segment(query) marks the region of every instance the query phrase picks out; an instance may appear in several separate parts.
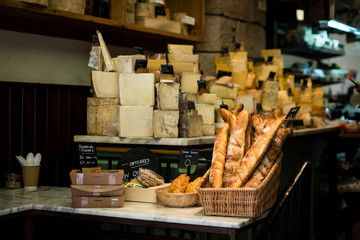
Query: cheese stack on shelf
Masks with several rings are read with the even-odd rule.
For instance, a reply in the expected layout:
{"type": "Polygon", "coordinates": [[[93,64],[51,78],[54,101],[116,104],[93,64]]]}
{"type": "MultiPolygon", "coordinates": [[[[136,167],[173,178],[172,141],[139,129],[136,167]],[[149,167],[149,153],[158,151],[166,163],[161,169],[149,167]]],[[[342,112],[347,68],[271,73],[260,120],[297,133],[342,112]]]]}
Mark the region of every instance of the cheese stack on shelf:
{"type": "MultiPolygon", "coordinates": [[[[157,98],[157,109],[154,110],[154,119],[153,123],[154,135],[155,138],[177,138],[179,134],[178,126],[180,113],[179,112],[179,103],[180,85],[179,83],[175,83],[173,79],[165,79],[166,77],[161,76],[160,78],[162,78],[159,83],[156,84],[157,98]]],[[[167,78],[174,78],[172,76],[167,78]]]]}
{"type": "Polygon", "coordinates": [[[124,170],[103,170],[99,167],[93,167],[91,168],[82,168],[82,170],[74,169],[70,172],[71,186],[73,208],[77,208],[118,208],[123,207],[125,198],[125,194],[123,180],[124,170]]]}
{"type": "Polygon", "coordinates": [[[120,73],[119,76],[120,99],[119,114],[119,137],[153,137],[153,108],[155,101],[155,94],[154,89],[155,79],[153,73],[120,73]]]}
{"type": "Polygon", "coordinates": [[[169,65],[173,65],[174,72],[175,74],[180,73],[186,72],[199,73],[199,67],[198,58],[199,56],[193,54],[193,46],[191,45],[169,44],[168,45],[168,63],[169,65]]]}
{"type": "Polygon", "coordinates": [[[202,126],[202,132],[203,136],[214,136],[215,134],[215,106],[217,98],[217,95],[213,93],[199,93],[197,96],[197,102],[195,105],[195,107],[200,115],[202,116],[203,125],[202,126]]]}

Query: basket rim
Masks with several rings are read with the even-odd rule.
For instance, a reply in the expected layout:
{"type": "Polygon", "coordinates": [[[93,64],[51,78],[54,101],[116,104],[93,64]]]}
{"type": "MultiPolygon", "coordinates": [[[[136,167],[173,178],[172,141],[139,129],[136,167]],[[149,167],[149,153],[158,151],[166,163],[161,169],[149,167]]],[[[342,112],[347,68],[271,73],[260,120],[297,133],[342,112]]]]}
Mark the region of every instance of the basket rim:
{"type": "Polygon", "coordinates": [[[155,189],[155,193],[158,194],[166,195],[177,196],[193,196],[198,195],[197,191],[196,193],[170,193],[166,191],[165,190],[169,188],[169,186],[165,186],[165,187],[155,189]]]}

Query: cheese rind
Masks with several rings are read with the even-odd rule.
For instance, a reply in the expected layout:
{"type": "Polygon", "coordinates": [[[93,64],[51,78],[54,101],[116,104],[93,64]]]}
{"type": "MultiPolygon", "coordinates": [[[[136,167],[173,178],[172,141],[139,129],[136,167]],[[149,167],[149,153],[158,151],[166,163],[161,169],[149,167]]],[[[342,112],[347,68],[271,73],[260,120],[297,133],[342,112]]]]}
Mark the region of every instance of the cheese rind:
{"type": "Polygon", "coordinates": [[[179,108],[179,94],[180,84],[178,83],[160,82],[159,85],[158,97],[159,103],[159,108],[162,110],[178,110],[179,108]]]}
{"type": "Polygon", "coordinates": [[[92,81],[96,97],[104,97],[119,98],[119,74],[116,72],[108,72],[96,71],[92,71],[92,81]]]}
{"type": "Polygon", "coordinates": [[[202,130],[203,136],[214,136],[215,134],[215,125],[213,124],[203,124],[202,126],[202,130]]]}
{"type": "Polygon", "coordinates": [[[133,56],[131,55],[120,55],[118,56],[117,57],[117,68],[119,73],[133,73],[134,71],[133,60],[133,56]]]}
{"type": "Polygon", "coordinates": [[[153,106],[119,106],[119,137],[153,137],[153,106]]]}
{"type": "Polygon", "coordinates": [[[196,81],[200,80],[200,74],[188,72],[185,72],[182,74],[181,83],[182,92],[193,93],[195,93],[194,94],[198,92],[198,82],[196,81]]]}
{"type": "Polygon", "coordinates": [[[182,137],[198,137],[202,136],[202,126],[203,124],[201,115],[190,112],[185,114],[180,114],[179,121],[179,136],[182,137]]]}
{"type": "Polygon", "coordinates": [[[189,45],[173,44],[168,44],[168,53],[173,54],[193,54],[193,45],[189,45]]]}
{"type": "Polygon", "coordinates": [[[119,76],[120,100],[120,105],[129,106],[140,106],[144,105],[153,106],[154,104],[154,83],[154,74],[150,73],[120,73],[119,76]]]}
{"type": "Polygon", "coordinates": [[[191,63],[198,63],[199,61],[199,55],[187,54],[167,54],[169,63],[177,62],[178,63],[186,62],[191,63]]]}
{"type": "Polygon", "coordinates": [[[232,88],[220,85],[213,84],[211,85],[210,86],[209,91],[210,93],[214,93],[219,97],[224,98],[228,98],[235,99],[235,98],[237,95],[238,89],[236,88],[232,88]]]}
{"type": "Polygon", "coordinates": [[[214,124],[215,120],[215,109],[213,104],[195,104],[195,107],[198,112],[198,114],[202,116],[203,122],[203,124],[214,124]]]}
{"type": "Polygon", "coordinates": [[[197,97],[197,103],[214,104],[216,104],[217,96],[216,94],[212,93],[204,93],[202,94],[198,94],[197,97]]]}
{"type": "Polygon", "coordinates": [[[173,66],[174,73],[189,72],[193,73],[197,73],[199,72],[198,67],[198,63],[182,62],[173,62],[169,64],[173,66]]]}
{"type": "Polygon", "coordinates": [[[167,110],[154,110],[154,118],[153,125],[154,137],[157,138],[177,138],[178,136],[178,127],[179,115],[179,111],[167,110]]]}

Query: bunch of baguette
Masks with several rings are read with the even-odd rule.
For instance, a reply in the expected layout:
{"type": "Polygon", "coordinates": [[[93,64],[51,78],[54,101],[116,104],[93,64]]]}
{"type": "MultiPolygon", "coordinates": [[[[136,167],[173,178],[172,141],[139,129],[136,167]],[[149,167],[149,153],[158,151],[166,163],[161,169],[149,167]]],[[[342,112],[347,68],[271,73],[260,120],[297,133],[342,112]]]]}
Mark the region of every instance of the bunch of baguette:
{"type": "Polygon", "coordinates": [[[263,113],[255,116],[251,111],[243,110],[243,104],[239,104],[232,113],[224,108],[220,109],[220,113],[225,122],[224,126],[218,132],[215,140],[209,177],[210,186],[213,188],[240,188],[244,187],[257,188],[267,176],[281,151],[282,146],[286,138],[294,133],[291,128],[286,128],[283,122],[283,114],[280,108],[271,113],[263,113]]]}

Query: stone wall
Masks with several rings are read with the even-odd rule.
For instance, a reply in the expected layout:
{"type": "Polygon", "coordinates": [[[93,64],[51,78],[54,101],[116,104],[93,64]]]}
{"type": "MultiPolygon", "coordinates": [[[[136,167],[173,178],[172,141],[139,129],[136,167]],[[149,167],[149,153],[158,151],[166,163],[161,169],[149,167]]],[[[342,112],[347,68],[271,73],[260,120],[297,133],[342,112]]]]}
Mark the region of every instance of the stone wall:
{"type": "Polygon", "coordinates": [[[215,75],[215,67],[213,63],[214,56],[220,56],[222,47],[228,47],[230,51],[234,51],[236,42],[245,42],[245,50],[247,51],[250,58],[259,57],[260,55],[260,50],[265,48],[266,42],[266,32],[265,28],[266,22],[266,12],[258,9],[258,0],[205,0],[205,42],[196,45],[195,50],[196,54],[199,54],[200,68],[204,71],[205,75],[215,75]]]}

